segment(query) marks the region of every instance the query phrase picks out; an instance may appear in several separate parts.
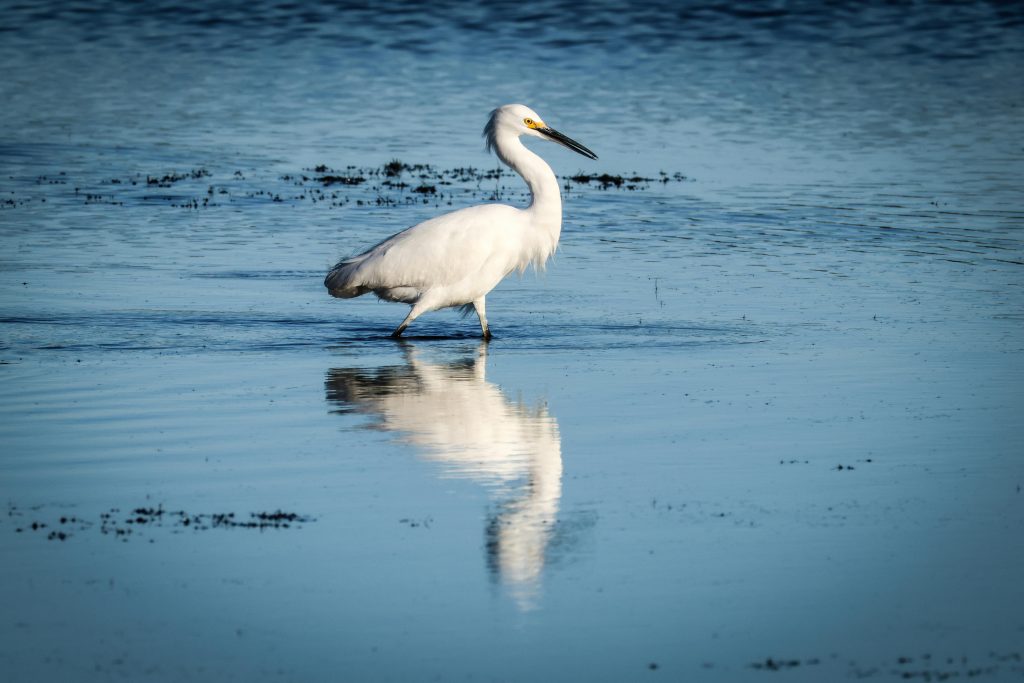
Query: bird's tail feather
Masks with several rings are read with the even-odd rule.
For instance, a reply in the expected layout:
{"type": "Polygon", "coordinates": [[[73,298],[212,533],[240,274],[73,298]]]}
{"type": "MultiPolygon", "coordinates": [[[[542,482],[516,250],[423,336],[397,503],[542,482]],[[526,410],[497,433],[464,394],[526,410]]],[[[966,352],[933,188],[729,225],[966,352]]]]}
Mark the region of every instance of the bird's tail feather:
{"type": "Polygon", "coordinates": [[[353,298],[367,293],[370,289],[358,283],[354,277],[357,269],[363,259],[359,258],[341,260],[327,275],[324,281],[324,285],[332,296],[340,298],[353,298]]]}

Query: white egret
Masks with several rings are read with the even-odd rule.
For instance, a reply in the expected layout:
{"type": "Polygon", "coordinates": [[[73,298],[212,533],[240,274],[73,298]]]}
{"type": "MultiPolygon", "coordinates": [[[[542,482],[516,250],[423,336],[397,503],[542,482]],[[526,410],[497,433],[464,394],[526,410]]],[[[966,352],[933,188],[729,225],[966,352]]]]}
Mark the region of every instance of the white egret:
{"type": "Polygon", "coordinates": [[[592,159],[598,158],[591,150],[546,125],[535,111],[520,104],[509,104],[494,110],[484,130],[487,147],[526,181],[533,199],[526,209],[500,204],[476,205],[433,218],[393,235],[363,253],[340,261],[324,279],[331,296],[350,299],[372,291],[380,299],[411,304],[410,312],[391,336],[398,337],[421,313],[458,306],[475,308],[485,340],[491,337],[485,311],[485,296],[507,275],[517,269],[521,274],[530,263],[540,269],[556,248],[561,230],[562,212],[560,190],[556,176],[545,161],[524,146],[519,139],[523,134],[556,142],[592,159]]]}

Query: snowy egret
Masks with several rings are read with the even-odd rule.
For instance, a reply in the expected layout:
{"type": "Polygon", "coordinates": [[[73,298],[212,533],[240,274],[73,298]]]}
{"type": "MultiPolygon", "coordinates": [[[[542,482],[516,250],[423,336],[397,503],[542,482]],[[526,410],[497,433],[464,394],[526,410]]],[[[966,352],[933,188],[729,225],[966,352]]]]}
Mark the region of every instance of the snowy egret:
{"type": "Polygon", "coordinates": [[[393,235],[363,253],[340,261],[327,275],[324,283],[333,297],[352,298],[372,291],[380,299],[411,304],[410,312],[391,336],[399,337],[409,324],[425,312],[457,306],[476,310],[485,340],[491,337],[485,311],[485,296],[507,275],[517,269],[521,274],[530,263],[540,269],[556,248],[561,231],[562,211],[559,183],[549,165],[522,144],[519,136],[526,135],[557,142],[594,160],[598,157],[589,149],[546,125],[535,111],[521,104],[508,104],[492,111],[484,132],[487,147],[526,181],[531,193],[531,204],[525,209],[499,204],[476,205],[433,218],[393,235]]]}

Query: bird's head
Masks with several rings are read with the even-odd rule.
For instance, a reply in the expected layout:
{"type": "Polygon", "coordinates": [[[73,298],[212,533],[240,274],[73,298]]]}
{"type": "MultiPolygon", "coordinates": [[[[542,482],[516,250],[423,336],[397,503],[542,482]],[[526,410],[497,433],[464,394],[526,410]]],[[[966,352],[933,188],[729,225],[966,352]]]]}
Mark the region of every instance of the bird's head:
{"type": "Polygon", "coordinates": [[[591,159],[597,159],[597,155],[584,146],[547,125],[535,111],[523,104],[510,104],[497,108],[492,112],[484,133],[488,150],[496,148],[498,136],[511,135],[516,137],[526,135],[556,142],[591,159]]]}

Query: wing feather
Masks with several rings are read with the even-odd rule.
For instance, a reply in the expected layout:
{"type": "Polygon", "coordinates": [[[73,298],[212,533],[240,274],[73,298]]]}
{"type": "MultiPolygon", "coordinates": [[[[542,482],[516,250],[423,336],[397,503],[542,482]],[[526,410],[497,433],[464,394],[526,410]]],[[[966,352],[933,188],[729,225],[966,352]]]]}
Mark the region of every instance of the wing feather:
{"type": "Polygon", "coordinates": [[[501,204],[490,204],[466,208],[431,219],[391,236],[359,255],[340,261],[327,276],[325,284],[333,295],[345,297],[358,296],[369,291],[409,288],[422,292],[431,288],[447,286],[473,276],[486,267],[509,271],[518,266],[526,219],[521,210],[501,204]]]}

